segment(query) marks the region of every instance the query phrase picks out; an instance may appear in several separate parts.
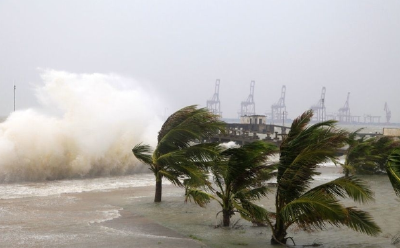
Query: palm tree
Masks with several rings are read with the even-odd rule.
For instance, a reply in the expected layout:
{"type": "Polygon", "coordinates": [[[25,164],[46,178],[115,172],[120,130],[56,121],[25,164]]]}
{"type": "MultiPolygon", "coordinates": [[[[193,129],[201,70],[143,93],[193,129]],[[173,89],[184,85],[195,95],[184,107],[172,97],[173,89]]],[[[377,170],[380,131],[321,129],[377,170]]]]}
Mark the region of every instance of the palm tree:
{"type": "Polygon", "coordinates": [[[373,200],[372,193],[368,187],[360,180],[354,177],[342,177],[316,187],[309,189],[313,176],[319,173],[315,171],[319,163],[330,161],[337,162],[336,156],[338,149],[345,144],[347,137],[347,132],[335,128],[335,121],[327,121],[308,126],[313,113],[310,109],[304,113],[293,122],[289,133],[281,145],[277,176],[276,206],[276,212],[269,215],[275,216],[275,223],[267,222],[272,228],[271,244],[286,244],[287,238],[287,230],[291,225],[296,224],[304,230],[314,230],[323,229],[327,223],[336,226],[345,225],[357,231],[376,236],[381,231],[368,213],[352,207],[345,207],[339,202],[338,198],[350,197],[354,200],[362,203],[373,200]]]}
{"type": "Polygon", "coordinates": [[[162,196],[162,180],[164,177],[175,185],[180,186],[184,186],[179,177],[188,176],[193,183],[202,184],[207,183],[207,177],[204,172],[205,168],[214,158],[219,153],[215,148],[217,144],[207,143],[202,143],[203,140],[220,131],[224,131],[225,123],[219,120],[218,116],[210,112],[204,108],[198,108],[194,105],[183,108],[174,113],[166,120],[158,134],[158,144],[153,152],[149,145],[141,144],[137,145],[131,150],[137,159],[150,166],[150,170],[154,173],[156,181],[156,185],[154,202],[161,202],[162,196]]]}
{"type": "Polygon", "coordinates": [[[350,133],[346,143],[348,146],[346,150],[345,156],[345,160],[343,165],[345,176],[349,176],[349,174],[376,174],[384,172],[385,168],[385,163],[389,155],[393,149],[400,146],[399,142],[392,137],[385,136],[383,137],[376,137],[370,138],[360,137],[362,138],[357,137],[358,132],[363,129],[359,129],[354,132],[350,133]]]}
{"type": "Polygon", "coordinates": [[[400,196],[400,150],[399,148],[394,150],[393,151],[388,158],[387,162],[386,163],[386,171],[392,185],[397,196],[400,196]]]}
{"type": "Polygon", "coordinates": [[[383,137],[378,137],[373,140],[373,148],[371,153],[375,158],[374,160],[375,164],[374,173],[380,173],[385,171],[386,167],[386,160],[387,162],[389,156],[395,149],[399,149],[400,147],[400,141],[394,137],[388,136],[381,136],[383,137]]]}
{"type": "Polygon", "coordinates": [[[346,177],[350,175],[350,173],[355,174],[358,169],[364,167],[373,167],[375,164],[372,159],[367,159],[369,157],[371,158],[371,152],[373,148],[372,143],[372,139],[366,139],[365,136],[360,138],[356,135],[364,128],[361,128],[349,134],[346,142],[347,148],[345,154],[345,160],[343,166],[344,173],[346,177]]]}
{"type": "Polygon", "coordinates": [[[230,220],[234,213],[238,212],[242,218],[260,223],[265,221],[267,211],[263,208],[253,203],[254,200],[258,200],[269,192],[268,188],[264,182],[275,175],[271,172],[277,168],[273,165],[266,165],[266,161],[268,157],[277,152],[277,148],[275,145],[266,143],[262,141],[256,141],[237,148],[230,148],[221,152],[219,158],[210,169],[213,178],[214,186],[206,187],[202,189],[189,186],[186,193],[186,201],[193,199],[196,204],[203,207],[213,199],[217,201],[222,208],[223,220],[223,226],[227,227],[230,226],[230,220]]]}

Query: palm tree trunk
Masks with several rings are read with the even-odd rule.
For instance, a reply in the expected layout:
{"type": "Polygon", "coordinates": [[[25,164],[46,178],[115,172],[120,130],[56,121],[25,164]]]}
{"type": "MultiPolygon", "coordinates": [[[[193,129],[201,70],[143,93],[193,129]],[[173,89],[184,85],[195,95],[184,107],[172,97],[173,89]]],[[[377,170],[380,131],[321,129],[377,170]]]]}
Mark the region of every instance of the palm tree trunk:
{"type": "Polygon", "coordinates": [[[230,225],[230,211],[226,210],[221,211],[223,212],[223,226],[225,227],[229,227],[230,225]]]}
{"type": "Polygon", "coordinates": [[[162,175],[160,173],[156,173],[156,184],[155,195],[154,202],[161,202],[162,196],[162,175]]]}
{"type": "Polygon", "coordinates": [[[274,245],[286,244],[286,239],[287,231],[286,233],[285,223],[280,214],[279,214],[282,208],[285,204],[279,195],[280,187],[278,183],[278,187],[276,195],[276,213],[277,213],[276,217],[276,221],[273,230],[273,235],[271,238],[271,244],[274,245]]]}
{"type": "Polygon", "coordinates": [[[275,225],[273,233],[274,234],[271,238],[271,244],[274,245],[286,244],[286,236],[287,234],[285,229],[282,222],[282,225],[280,221],[279,223],[277,219],[277,223],[275,225]]]}

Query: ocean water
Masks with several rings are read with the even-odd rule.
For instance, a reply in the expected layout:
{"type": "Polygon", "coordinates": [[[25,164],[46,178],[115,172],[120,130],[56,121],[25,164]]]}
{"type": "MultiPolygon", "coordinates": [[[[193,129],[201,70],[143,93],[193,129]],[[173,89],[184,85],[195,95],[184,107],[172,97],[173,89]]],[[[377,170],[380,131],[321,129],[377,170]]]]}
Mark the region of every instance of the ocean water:
{"type": "MultiPolygon", "coordinates": [[[[163,247],[168,237],[147,234],[140,231],[141,224],[135,227],[135,223],[128,223],[129,229],[118,222],[124,223],[123,212],[142,216],[159,225],[173,230],[189,240],[196,240],[208,247],[272,247],[269,243],[271,232],[267,227],[255,227],[250,223],[234,216],[232,220],[235,225],[231,228],[216,227],[221,221],[218,205],[214,202],[203,208],[193,204],[184,202],[183,190],[166,183],[163,192],[163,201],[160,205],[153,203],[153,178],[151,174],[138,174],[129,176],[76,180],[68,180],[18,184],[0,184],[0,247],[163,247]],[[111,221],[117,221],[115,226],[107,225],[111,221]]],[[[354,247],[361,248],[384,247],[397,247],[391,244],[391,238],[400,232],[399,198],[395,196],[386,176],[366,176],[362,178],[370,184],[375,194],[376,201],[359,207],[370,212],[383,231],[378,237],[371,237],[353,231],[345,227],[340,228],[327,226],[326,230],[310,233],[294,228],[290,229],[289,236],[293,237],[297,245],[323,244],[323,247],[354,247]]],[[[340,168],[328,165],[320,168],[322,174],[315,178],[314,184],[323,183],[342,175],[340,168]]],[[[272,191],[269,197],[261,200],[260,204],[273,211],[274,195],[272,191]]],[[[346,200],[345,205],[356,206],[354,202],[346,200]]]]}

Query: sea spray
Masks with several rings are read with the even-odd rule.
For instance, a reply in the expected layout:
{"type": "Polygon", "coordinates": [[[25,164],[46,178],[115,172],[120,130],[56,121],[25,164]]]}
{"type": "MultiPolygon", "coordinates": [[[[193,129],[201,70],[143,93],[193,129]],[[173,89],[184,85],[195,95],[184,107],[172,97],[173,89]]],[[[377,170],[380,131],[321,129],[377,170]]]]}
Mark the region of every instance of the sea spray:
{"type": "Polygon", "coordinates": [[[162,115],[162,110],[158,110],[156,106],[162,106],[152,94],[148,94],[133,81],[117,75],[93,74],[75,74],[66,72],[50,70],[44,70],[42,74],[43,84],[36,87],[36,94],[41,106],[40,110],[29,109],[13,112],[0,126],[0,182],[35,181],[128,174],[140,170],[139,162],[135,159],[131,152],[132,147],[139,142],[148,143],[154,145],[157,133],[162,123],[161,119],[158,114],[162,115]]]}

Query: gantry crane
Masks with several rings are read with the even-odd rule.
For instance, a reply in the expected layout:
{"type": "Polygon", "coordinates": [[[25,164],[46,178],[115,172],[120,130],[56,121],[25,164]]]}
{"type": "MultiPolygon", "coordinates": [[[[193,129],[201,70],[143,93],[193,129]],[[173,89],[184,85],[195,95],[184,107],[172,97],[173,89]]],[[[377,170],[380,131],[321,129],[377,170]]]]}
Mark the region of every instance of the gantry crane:
{"type": "Polygon", "coordinates": [[[272,105],[271,106],[271,117],[272,123],[279,122],[285,120],[287,117],[287,113],[286,109],[285,100],[286,87],[287,86],[283,85],[281,91],[281,96],[278,101],[278,102],[272,105]]]}
{"type": "Polygon", "coordinates": [[[339,121],[344,122],[350,122],[351,120],[350,110],[349,103],[350,92],[348,92],[347,99],[343,107],[339,109],[338,118],[339,121]]]}
{"type": "Polygon", "coordinates": [[[384,109],[384,110],[386,113],[386,123],[390,123],[391,116],[391,112],[388,106],[387,102],[385,102],[384,109]]]}
{"type": "Polygon", "coordinates": [[[220,108],[219,91],[220,80],[218,79],[217,78],[215,85],[215,92],[210,100],[207,100],[207,109],[211,112],[222,117],[222,113],[220,108]]]}
{"type": "Polygon", "coordinates": [[[317,103],[317,104],[311,106],[311,110],[313,110],[314,114],[314,115],[313,119],[318,122],[322,122],[322,121],[326,120],[326,114],[325,101],[325,97],[326,89],[324,86],[322,89],[321,96],[320,100],[317,103]]]}
{"type": "Polygon", "coordinates": [[[238,111],[239,117],[239,118],[242,116],[246,116],[255,115],[255,108],[254,95],[254,91],[255,81],[251,81],[250,86],[250,93],[246,101],[242,101],[241,104],[241,109],[239,113],[238,111]]]}

